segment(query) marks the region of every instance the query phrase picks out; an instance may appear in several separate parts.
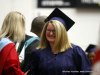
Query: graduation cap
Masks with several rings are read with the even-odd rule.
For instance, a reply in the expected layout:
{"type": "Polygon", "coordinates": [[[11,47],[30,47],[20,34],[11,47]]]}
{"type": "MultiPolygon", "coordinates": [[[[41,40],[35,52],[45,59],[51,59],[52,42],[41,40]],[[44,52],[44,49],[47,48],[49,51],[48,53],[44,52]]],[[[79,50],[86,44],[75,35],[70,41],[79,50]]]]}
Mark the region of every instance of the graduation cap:
{"type": "Polygon", "coordinates": [[[95,52],[95,48],[96,46],[92,44],[91,44],[87,47],[86,52],[90,53],[91,52],[95,52]]]}
{"type": "Polygon", "coordinates": [[[46,18],[45,22],[52,20],[57,20],[61,22],[65,27],[67,31],[72,27],[75,22],[62,12],[60,9],[56,8],[55,8],[51,14],[46,18]]]}

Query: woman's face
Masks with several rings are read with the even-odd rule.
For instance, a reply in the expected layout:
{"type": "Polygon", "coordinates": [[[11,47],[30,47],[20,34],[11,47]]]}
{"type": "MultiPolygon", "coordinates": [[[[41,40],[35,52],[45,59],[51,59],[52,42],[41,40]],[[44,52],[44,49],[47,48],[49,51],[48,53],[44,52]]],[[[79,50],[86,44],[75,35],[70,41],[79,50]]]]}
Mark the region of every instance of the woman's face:
{"type": "Polygon", "coordinates": [[[46,30],[46,38],[49,42],[50,43],[54,43],[56,38],[56,34],[54,26],[50,23],[49,23],[46,30]]]}
{"type": "Polygon", "coordinates": [[[95,52],[92,52],[88,54],[88,58],[91,63],[92,65],[93,63],[93,61],[95,57],[95,52]]]}

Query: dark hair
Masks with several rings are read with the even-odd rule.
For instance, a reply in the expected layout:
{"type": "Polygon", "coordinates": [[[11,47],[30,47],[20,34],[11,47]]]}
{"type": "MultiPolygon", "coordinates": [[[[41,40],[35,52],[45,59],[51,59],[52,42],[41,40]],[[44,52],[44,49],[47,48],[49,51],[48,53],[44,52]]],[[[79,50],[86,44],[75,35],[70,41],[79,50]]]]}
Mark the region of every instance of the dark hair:
{"type": "Polygon", "coordinates": [[[40,16],[35,18],[34,18],[31,25],[31,31],[36,34],[40,33],[42,30],[45,23],[44,20],[46,19],[42,16],[40,16]]]}

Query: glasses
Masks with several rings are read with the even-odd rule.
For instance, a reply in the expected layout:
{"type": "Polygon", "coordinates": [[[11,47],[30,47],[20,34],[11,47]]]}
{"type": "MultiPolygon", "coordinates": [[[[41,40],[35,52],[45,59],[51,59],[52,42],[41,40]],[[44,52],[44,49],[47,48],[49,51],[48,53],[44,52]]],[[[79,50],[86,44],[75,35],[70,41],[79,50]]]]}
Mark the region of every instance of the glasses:
{"type": "Polygon", "coordinates": [[[55,34],[55,30],[46,29],[46,30],[49,34],[51,31],[55,34]]]}

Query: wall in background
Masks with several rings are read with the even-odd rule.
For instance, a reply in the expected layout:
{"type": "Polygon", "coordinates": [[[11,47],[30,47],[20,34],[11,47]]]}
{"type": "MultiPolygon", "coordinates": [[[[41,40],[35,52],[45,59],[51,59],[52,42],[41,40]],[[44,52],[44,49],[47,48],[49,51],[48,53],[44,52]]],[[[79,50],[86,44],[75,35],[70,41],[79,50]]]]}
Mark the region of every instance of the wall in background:
{"type": "MultiPolygon", "coordinates": [[[[71,42],[80,46],[85,50],[87,46],[91,43],[92,44],[96,44],[97,46],[98,42],[99,35],[100,15],[100,9],[92,8],[94,9],[90,8],[92,9],[86,8],[88,9],[84,8],[60,8],[62,11],[72,19],[76,22],[75,23],[74,25],[68,32],[69,39],[71,42]]],[[[48,16],[54,9],[55,8],[37,8],[37,0],[8,0],[10,1],[6,0],[0,0],[0,29],[2,25],[4,19],[8,12],[9,13],[11,11],[18,11],[25,15],[26,19],[26,32],[30,31],[31,23],[34,17],[44,15],[48,16]]]]}

